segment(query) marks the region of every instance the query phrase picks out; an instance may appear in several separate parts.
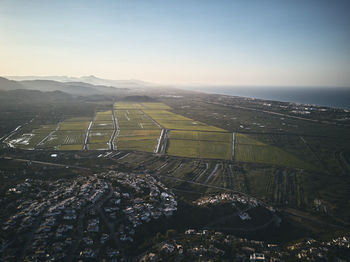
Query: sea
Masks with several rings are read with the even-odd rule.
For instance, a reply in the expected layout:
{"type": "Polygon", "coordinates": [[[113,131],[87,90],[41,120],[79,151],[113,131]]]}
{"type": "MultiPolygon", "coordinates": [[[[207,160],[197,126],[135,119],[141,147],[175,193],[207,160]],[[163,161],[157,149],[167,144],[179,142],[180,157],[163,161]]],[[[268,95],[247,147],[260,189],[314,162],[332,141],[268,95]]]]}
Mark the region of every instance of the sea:
{"type": "Polygon", "coordinates": [[[190,88],[195,91],[199,91],[207,93],[227,95],[234,96],[238,96],[268,100],[308,104],[346,109],[350,109],[350,87],[304,87],[252,87],[202,87],[198,87],[190,88]]]}

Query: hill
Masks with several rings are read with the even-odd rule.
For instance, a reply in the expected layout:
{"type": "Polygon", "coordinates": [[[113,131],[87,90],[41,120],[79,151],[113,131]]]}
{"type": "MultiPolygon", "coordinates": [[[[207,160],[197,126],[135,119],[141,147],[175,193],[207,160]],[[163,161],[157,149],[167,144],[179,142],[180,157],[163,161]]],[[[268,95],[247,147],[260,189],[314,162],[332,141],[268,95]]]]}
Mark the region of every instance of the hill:
{"type": "Polygon", "coordinates": [[[99,85],[95,85],[87,83],[81,82],[60,82],[52,80],[28,80],[18,81],[10,80],[0,77],[0,90],[6,91],[19,89],[36,90],[44,92],[48,92],[59,91],[64,92],[68,94],[81,96],[100,95],[107,94],[114,95],[121,91],[126,89],[109,86],[99,85]]]}

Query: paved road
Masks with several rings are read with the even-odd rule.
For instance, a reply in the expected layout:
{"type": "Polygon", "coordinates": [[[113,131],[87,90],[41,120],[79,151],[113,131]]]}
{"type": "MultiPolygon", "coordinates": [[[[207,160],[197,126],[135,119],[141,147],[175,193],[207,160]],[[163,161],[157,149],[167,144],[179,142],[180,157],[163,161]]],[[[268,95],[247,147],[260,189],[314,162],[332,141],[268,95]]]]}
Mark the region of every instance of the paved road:
{"type": "Polygon", "coordinates": [[[111,151],[116,149],[114,143],[115,139],[117,136],[119,132],[118,121],[115,114],[114,104],[113,103],[112,109],[112,113],[114,126],[114,130],[109,142],[110,146],[111,151]]]}
{"type": "Polygon", "coordinates": [[[93,122],[93,120],[92,120],[89,125],[86,131],[86,135],[84,143],[83,150],[87,150],[87,146],[89,139],[90,130],[93,122]]]}

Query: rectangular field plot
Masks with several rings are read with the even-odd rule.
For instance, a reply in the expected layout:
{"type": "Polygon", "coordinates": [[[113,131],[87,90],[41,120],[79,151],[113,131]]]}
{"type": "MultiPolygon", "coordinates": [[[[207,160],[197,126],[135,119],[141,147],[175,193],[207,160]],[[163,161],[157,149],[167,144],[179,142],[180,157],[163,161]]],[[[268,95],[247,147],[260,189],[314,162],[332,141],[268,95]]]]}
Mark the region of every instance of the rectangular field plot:
{"type": "Polygon", "coordinates": [[[203,141],[199,141],[199,158],[203,158],[225,159],[230,160],[232,156],[232,143],[224,142],[203,141]]]}
{"type": "Polygon", "coordinates": [[[98,131],[92,130],[91,132],[90,130],[88,142],[90,144],[99,143],[103,143],[108,144],[114,131],[115,130],[102,130],[98,131]]]}
{"type": "Polygon", "coordinates": [[[120,130],[118,137],[118,138],[119,141],[124,140],[122,141],[133,140],[137,140],[154,139],[158,139],[161,131],[159,129],[157,130],[120,130]]]}
{"type": "Polygon", "coordinates": [[[92,144],[88,144],[88,150],[109,150],[110,148],[109,144],[107,143],[94,143],[92,144]]]}
{"type": "Polygon", "coordinates": [[[232,133],[228,133],[210,132],[187,131],[185,131],[171,130],[170,134],[170,138],[174,139],[191,140],[215,141],[220,142],[227,142],[231,143],[232,141],[232,133]]]}
{"type": "Polygon", "coordinates": [[[156,139],[146,139],[126,140],[121,140],[117,139],[117,143],[116,143],[118,151],[119,150],[132,150],[150,152],[155,152],[156,146],[157,148],[158,140],[156,139]]]}
{"type": "Polygon", "coordinates": [[[109,111],[104,111],[96,112],[96,114],[94,120],[95,121],[113,121],[113,119],[112,110],[107,110],[109,111]]]}
{"type": "Polygon", "coordinates": [[[116,143],[117,149],[126,150],[136,150],[141,151],[154,152],[157,146],[161,131],[160,129],[156,130],[125,130],[121,129],[116,140],[116,143]]]}
{"type": "Polygon", "coordinates": [[[52,132],[57,128],[57,125],[41,125],[40,128],[32,130],[32,132],[30,133],[26,133],[19,136],[11,137],[8,142],[11,145],[15,147],[26,149],[33,149],[41,142],[52,132]]]}
{"type": "Polygon", "coordinates": [[[293,155],[281,149],[255,140],[246,135],[240,134],[235,134],[235,158],[237,161],[248,162],[253,162],[269,164],[284,166],[310,169],[314,168],[309,164],[299,159],[293,155]]]}
{"type": "Polygon", "coordinates": [[[124,109],[118,109],[118,103],[115,112],[118,123],[119,130],[118,135],[115,140],[116,147],[120,150],[133,150],[151,152],[155,152],[161,132],[161,128],[148,116],[139,109],[143,107],[141,104],[125,103],[123,104],[119,104],[119,106],[124,109]]]}
{"type": "Polygon", "coordinates": [[[110,149],[111,145],[110,146],[110,141],[114,132],[115,128],[112,110],[107,110],[109,111],[104,111],[96,112],[96,114],[91,127],[90,129],[87,147],[87,149],[92,150],[106,150],[110,149]]]}
{"type": "Polygon", "coordinates": [[[114,122],[112,121],[94,121],[91,127],[91,130],[114,130],[114,122]]]}
{"type": "Polygon", "coordinates": [[[87,118],[72,118],[64,121],[58,124],[58,130],[53,132],[43,141],[36,147],[40,148],[52,148],[58,150],[82,150],[83,148],[87,129],[90,123],[87,118]]]}
{"type": "Polygon", "coordinates": [[[142,104],[135,102],[117,102],[116,104],[115,102],[115,106],[114,104],[116,110],[123,109],[143,109],[144,107],[143,108],[142,104]]]}
{"type": "Polygon", "coordinates": [[[232,153],[232,133],[207,132],[193,131],[183,131],[174,130],[170,131],[169,140],[168,154],[177,156],[199,158],[226,159],[231,159],[232,153]]]}
{"type": "Polygon", "coordinates": [[[208,131],[225,131],[225,130],[199,122],[189,118],[164,110],[143,110],[143,113],[144,112],[157,122],[163,127],[169,129],[185,130],[208,131]]]}
{"type": "Polygon", "coordinates": [[[84,143],[85,137],[85,132],[75,131],[71,131],[68,130],[64,131],[57,131],[55,132],[46,139],[45,140],[39,147],[44,148],[58,148],[62,145],[78,145],[82,147],[84,143]]]}
{"type": "Polygon", "coordinates": [[[56,149],[61,150],[81,150],[83,149],[83,145],[60,145],[56,147],[58,148],[56,149]]]}
{"type": "Polygon", "coordinates": [[[171,155],[184,157],[197,158],[199,157],[199,151],[198,153],[199,148],[198,143],[199,145],[199,141],[189,140],[171,140],[170,138],[168,150],[167,151],[168,155],[171,155]]]}
{"type": "Polygon", "coordinates": [[[66,130],[71,131],[73,130],[80,131],[78,130],[83,131],[87,130],[88,126],[89,126],[90,122],[86,121],[82,122],[72,121],[65,121],[60,124],[59,130],[64,131],[66,130]]]}
{"type": "Polygon", "coordinates": [[[171,108],[163,103],[159,102],[144,102],[140,104],[146,109],[152,109],[167,110],[171,109],[171,108]]]}

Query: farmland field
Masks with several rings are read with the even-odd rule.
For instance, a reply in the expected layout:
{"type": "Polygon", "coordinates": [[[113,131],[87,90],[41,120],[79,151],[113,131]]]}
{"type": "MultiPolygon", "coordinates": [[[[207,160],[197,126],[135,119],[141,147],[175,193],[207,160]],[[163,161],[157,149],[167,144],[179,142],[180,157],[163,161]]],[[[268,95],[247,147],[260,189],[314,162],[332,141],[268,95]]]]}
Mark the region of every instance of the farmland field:
{"type": "Polygon", "coordinates": [[[9,143],[16,147],[27,149],[33,149],[45,138],[52,132],[56,129],[57,125],[41,125],[40,128],[32,130],[32,132],[30,133],[26,133],[16,137],[12,137],[9,139],[9,143]]]}
{"type": "Polygon", "coordinates": [[[85,131],[88,127],[90,123],[91,122],[85,121],[80,122],[76,121],[65,121],[60,124],[59,130],[64,131],[68,130],[69,131],[75,130],[78,131],[85,131]]]}
{"type": "Polygon", "coordinates": [[[187,130],[202,131],[213,131],[226,132],[223,129],[208,125],[180,115],[164,110],[143,110],[143,112],[144,112],[157,122],[163,127],[167,129],[187,130]]]}
{"type": "Polygon", "coordinates": [[[130,103],[117,103],[115,107],[115,112],[118,123],[119,131],[115,141],[116,143],[117,149],[124,150],[133,150],[151,152],[155,152],[158,142],[159,137],[161,132],[161,128],[148,116],[138,109],[143,107],[143,105],[130,103]]]}
{"type": "Polygon", "coordinates": [[[40,147],[45,148],[55,148],[56,146],[65,145],[74,145],[78,144],[79,145],[83,145],[85,138],[85,132],[75,131],[70,131],[66,130],[68,131],[57,131],[47,138],[40,147]]]}
{"type": "Polygon", "coordinates": [[[157,141],[160,134],[160,128],[157,124],[166,129],[170,129],[169,143],[167,153],[170,155],[186,157],[202,158],[231,159],[232,151],[232,133],[229,133],[222,129],[199,122],[181,115],[176,114],[169,111],[170,107],[162,103],[117,103],[115,107],[120,130],[117,141],[119,149],[136,149],[138,144],[133,141],[143,141],[140,145],[141,149],[147,148],[150,152],[152,147],[150,141],[144,142],[147,140],[153,140],[153,151],[157,141]],[[209,131],[207,132],[198,132],[200,131],[209,131]],[[139,133],[135,132],[139,129],[139,133]],[[150,130],[154,130],[152,133],[150,130]]]}
{"type": "Polygon", "coordinates": [[[303,161],[297,158],[293,155],[282,150],[278,148],[255,140],[246,135],[242,134],[236,134],[235,145],[235,158],[237,161],[248,162],[253,162],[271,164],[283,166],[305,168],[313,168],[303,161]]]}
{"type": "Polygon", "coordinates": [[[107,150],[111,148],[111,146],[109,143],[114,132],[114,123],[112,110],[107,110],[109,111],[102,111],[96,112],[96,114],[92,123],[92,125],[90,129],[88,140],[87,149],[94,150],[107,150]]]}
{"type": "Polygon", "coordinates": [[[15,146],[20,148],[29,149],[39,148],[46,149],[69,150],[81,150],[83,147],[87,129],[90,123],[87,118],[71,118],[59,123],[56,125],[41,125],[39,128],[35,129],[30,133],[26,133],[10,142],[15,146]]]}
{"type": "Polygon", "coordinates": [[[227,159],[227,160],[231,159],[232,153],[232,133],[207,132],[193,131],[184,131],[172,130],[169,137],[170,139],[168,151],[168,155],[174,155],[187,157],[202,158],[227,159]]]}

